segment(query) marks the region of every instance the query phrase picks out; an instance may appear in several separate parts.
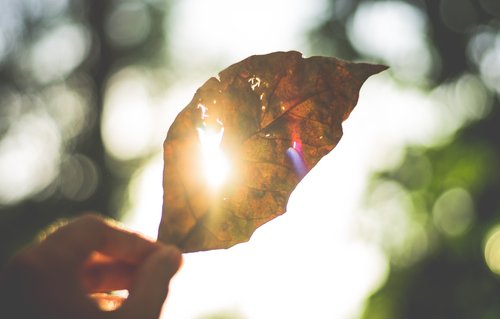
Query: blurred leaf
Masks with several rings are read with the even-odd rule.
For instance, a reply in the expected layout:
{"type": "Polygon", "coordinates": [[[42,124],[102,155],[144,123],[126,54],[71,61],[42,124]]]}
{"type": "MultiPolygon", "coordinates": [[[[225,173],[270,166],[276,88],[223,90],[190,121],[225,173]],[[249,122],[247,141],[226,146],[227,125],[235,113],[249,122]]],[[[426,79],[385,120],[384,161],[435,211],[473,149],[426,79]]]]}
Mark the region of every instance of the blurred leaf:
{"type": "Polygon", "coordinates": [[[369,76],[385,70],[385,66],[360,63],[351,63],[328,57],[302,58],[301,53],[291,51],[250,57],[223,70],[217,78],[210,78],[196,93],[193,99],[171,126],[164,144],[164,202],[162,219],[159,232],[159,240],[177,245],[185,252],[229,247],[248,240],[255,229],[284,212],[290,194],[301,179],[320,159],[334,148],[342,134],[341,124],[349,115],[357,101],[360,87],[369,76]],[[228,168],[230,172],[226,179],[217,182],[228,168]]]}

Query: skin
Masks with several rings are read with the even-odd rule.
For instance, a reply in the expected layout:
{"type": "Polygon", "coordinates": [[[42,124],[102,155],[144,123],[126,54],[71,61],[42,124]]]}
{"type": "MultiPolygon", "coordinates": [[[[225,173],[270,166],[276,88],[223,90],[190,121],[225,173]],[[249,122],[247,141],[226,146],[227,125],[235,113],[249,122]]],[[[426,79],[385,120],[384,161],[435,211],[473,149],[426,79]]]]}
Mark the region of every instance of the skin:
{"type": "Polygon", "coordinates": [[[42,241],[27,248],[13,257],[3,270],[0,281],[0,316],[7,318],[95,319],[106,318],[126,319],[137,318],[145,319],[158,318],[167,295],[169,282],[182,264],[182,255],[176,247],[152,241],[141,236],[111,224],[95,214],[87,214],[56,230],[42,241]],[[127,289],[130,294],[121,307],[113,311],[102,311],[88,294],[127,289]]]}

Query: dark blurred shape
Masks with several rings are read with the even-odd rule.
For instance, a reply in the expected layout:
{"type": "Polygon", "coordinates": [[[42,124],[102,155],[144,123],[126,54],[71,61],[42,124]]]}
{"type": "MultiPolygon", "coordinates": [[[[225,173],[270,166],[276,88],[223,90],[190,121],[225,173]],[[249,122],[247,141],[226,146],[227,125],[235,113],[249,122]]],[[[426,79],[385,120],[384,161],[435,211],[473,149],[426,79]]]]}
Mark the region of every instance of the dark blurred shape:
{"type": "MultiPolygon", "coordinates": [[[[326,52],[341,53],[344,58],[370,60],[379,56],[391,67],[392,73],[401,85],[410,86],[416,85],[434,92],[445,92],[444,107],[449,108],[450,119],[463,125],[453,136],[435,146],[408,146],[403,161],[393,169],[375,174],[367,200],[371,210],[367,214],[366,237],[386,251],[392,265],[387,281],[383,287],[369,298],[362,318],[500,318],[500,306],[497,299],[500,294],[500,247],[499,243],[500,207],[500,55],[500,0],[445,0],[355,1],[346,13],[342,8],[344,1],[330,0],[330,15],[312,35],[312,42],[326,52]],[[427,78],[400,76],[404,72],[395,55],[387,54],[381,55],[377,48],[354,42],[360,40],[344,26],[356,21],[356,14],[363,12],[363,17],[371,19],[369,10],[381,3],[390,9],[404,3],[422,14],[426,34],[422,37],[426,50],[433,56],[432,71],[426,74],[427,78]]],[[[376,33],[383,27],[370,29],[369,37],[375,38],[384,36],[376,33]]],[[[401,48],[395,44],[394,50],[401,48]]]]}
{"type": "Polygon", "coordinates": [[[455,32],[461,33],[476,25],[479,17],[475,7],[471,0],[441,0],[440,6],[440,10],[441,18],[446,27],[455,32]]]}
{"type": "MultiPolygon", "coordinates": [[[[97,211],[118,218],[124,190],[137,165],[118,164],[110,161],[100,130],[107,81],[116,70],[131,65],[157,70],[166,65],[164,21],[168,7],[166,2],[154,0],[134,1],[66,0],[3,0],[0,12],[0,174],[0,266],[14,252],[34,238],[37,232],[59,218],[72,218],[87,210],[97,211]]],[[[137,164],[142,158],[134,158],[137,164]]]]}
{"type": "Polygon", "coordinates": [[[110,14],[106,22],[106,32],[112,43],[118,47],[130,47],[136,45],[141,44],[150,33],[152,23],[149,11],[146,5],[140,2],[131,2],[127,1],[122,3],[118,3],[115,9],[110,14]],[[134,21],[134,23],[130,23],[130,21],[134,21]]]}
{"type": "Polygon", "coordinates": [[[496,0],[479,0],[479,4],[480,4],[483,10],[492,15],[496,17],[500,17],[500,2],[496,0]]]}
{"type": "Polygon", "coordinates": [[[79,154],[75,154],[62,161],[61,172],[59,179],[60,191],[65,198],[76,201],[84,201],[95,193],[101,177],[97,167],[94,162],[87,157],[79,154]]]}

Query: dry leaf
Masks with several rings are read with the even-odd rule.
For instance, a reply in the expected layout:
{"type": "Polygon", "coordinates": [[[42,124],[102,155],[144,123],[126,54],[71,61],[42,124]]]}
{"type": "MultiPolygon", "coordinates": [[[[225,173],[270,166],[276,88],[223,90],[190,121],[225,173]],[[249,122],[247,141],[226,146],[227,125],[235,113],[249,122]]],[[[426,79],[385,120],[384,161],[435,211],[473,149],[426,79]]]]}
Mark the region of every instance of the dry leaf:
{"type": "Polygon", "coordinates": [[[351,63],[328,57],[302,58],[302,53],[291,51],[252,56],[223,70],[217,78],[210,78],[196,93],[193,99],[178,116],[169,130],[164,145],[164,199],[162,217],[159,232],[159,240],[176,245],[186,252],[225,248],[248,240],[256,228],[284,212],[289,196],[302,177],[325,155],[333,149],[342,136],[341,122],[348,117],[357,102],[360,87],[369,76],[385,70],[385,66],[360,63],[351,63]]]}

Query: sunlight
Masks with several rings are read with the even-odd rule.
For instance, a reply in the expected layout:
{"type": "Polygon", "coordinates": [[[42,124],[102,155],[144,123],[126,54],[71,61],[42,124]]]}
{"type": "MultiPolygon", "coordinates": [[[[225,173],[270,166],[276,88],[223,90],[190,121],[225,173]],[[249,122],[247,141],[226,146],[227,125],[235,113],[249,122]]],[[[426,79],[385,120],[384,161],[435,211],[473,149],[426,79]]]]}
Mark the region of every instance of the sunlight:
{"type": "Polygon", "coordinates": [[[500,247],[500,225],[496,225],[487,235],[484,247],[484,257],[487,264],[491,271],[497,274],[500,274],[500,253],[499,255],[500,247]]]}
{"type": "MultiPolygon", "coordinates": [[[[389,268],[383,252],[373,244],[364,242],[363,236],[358,233],[360,220],[367,213],[359,207],[370,170],[399,161],[398,149],[406,142],[423,143],[441,136],[438,131],[446,116],[438,111],[431,97],[414,90],[397,90],[396,84],[383,77],[374,77],[364,85],[353,117],[344,123],[345,135],[331,154],[324,157],[304,178],[292,194],[287,206],[287,213],[264,225],[256,231],[249,242],[224,250],[185,254],[183,269],[172,279],[171,290],[164,309],[164,318],[195,318],[224,311],[235,311],[247,318],[301,318],[353,318],[361,312],[364,299],[385,280],[389,268]],[[303,236],[297,236],[297,230],[303,231],[303,236]],[[299,289],[290,289],[291,282],[299,289]]],[[[160,154],[135,176],[130,187],[130,200],[133,204],[125,222],[130,227],[152,237],[156,235],[161,214],[162,198],[162,158],[160,154]]],[[[224,158],[219,146],[225,133],[220,122],[216,129],[203,126],[198,130],[208,172],[224,171],[220,158],[224,158]]],[[[165,116],[175,117],[174,106],[185,105],[196,87],[184,84],[169,92],[164,104],[165,116]]],[[[300,138],[291,142],[294,158],[299,154],[300,138]]],[[[209,119],[209,110],[199,107],[201,119],[209,119]]]]}
{"type": "MultiPolygon", "coordinates": [[[[162,318],[205,318],[223,313],[237,313],[245,318],[352,318],[359,315],[366,297],[385,280],[389,267],[383,252],[374,245],[365,242],[357,232],[361,198],[370,169],[398,156],[397,150],[403,142],[410,140],[426,140],[436,132],[433,121],[423,126],[435,110],[432,103],[418,92],[406,92],[398,94],[395,85],[388,84],[387,78],[377,77],[369,80],[363,88],[355,115],[344,126],[345,135],[332,154],[325,157],[304,178],[290,197],[285,214],[259,228],[248,243],[239,244],[229,249],[185,254],[183,268],[173,279],[162,318]]],[[[197,0],[174,1],[168,27],[171,36],[170,49],[178,78],[162,105],[165,113],[163,127],[164,131],[178,112],[188,103],[203,80],[226,66],[250,55],[281,50],[297,49],[306,55],[312,55],[304,45],[302,33],[312,23],[311,16],[318,18],[325,10],[325,0],[310,1],[306,7],[300,0],[209,1],[197,0]],[[275,16],[277,11],[282,13],[278,24],[275,16]],[[258,17],[259,23],[246,24],[258,17]]],[[[133,229],[138,229],[150,235],[156,235],[161,212],[161,193],[162,162],[160,156],[134,177],[130,192],[132,205],[127,223],[133,229]]],[[[228,176],[231,167],[221,149],[222,138],[229,133],[229,126],[224,128],[207,106],[199,106],[200,120],[207,123],[198,126],[198,135],[203,162],[204,177],[210,185],[220,186],[228,176]]],[[[288,156],[297,162],[295,168],[304,170],[300,150],[300,140],[293,139],[288,156]]],[[[247,83],[249,88],[259,92],[259,79],[255,74],[247,83]]],[[[261,110],[266,110],[269,105],[261,105],[261,110]]]]}
{"type": "Polygon", "coordinates": [[[203,156],[202,160],[203,162],[203,169],[206,180],[209,186],[216,188],[222,185],[227,178],[229,171],[229,163],[225,155],[220,148],[220,144],[224,133],[224,127],[221,127],[218,132],[205,127],[197,129],[203,156]]]}
{"type": "Polygon", "coordinates": [[[101,126],[103,140],[107,153],[114,158],[121,160],[129,160],[143,156],[156,147],[156,145],[161,145],[161,141],[162,135],[157,137],[154,131],[156,117],[153,108],[153,102],[147,88],[148,83],[147,75],[139,68],[129,67],[116,72],[108,81],[105,96],[103,115],[101,126]]]}
{"type": "Polygon", "coordinates": [[[252,91],[256,91],[254,90],[258,87],[260,87],[261,81],[262,80],[258,77],[254,76],[247,81],[250,83],[252,91]]]}
{"type": "Polygon", "coordinates": [[[214,61],[219,61],[219,67],[225,65],[225,61],[237,61],[253,54],[300,48],[304,51],[305,47],[303,38],[304,30],[308,30],[326,10],[327,1],[323,0],[306,1],[298,0],[276,0],[272,1],[260,0],[245,1],[223,0],[208,1],[204,0],[173,1],[171,17],[168,27],[170,43],[169,49],[180,70],[193,70],[206,69],[207,65],[213,65],[214,61]]]}
{"type": "Polygon", "coordinates": [[[51,183],[57,174],[58,166],[58,159],[61,153],[62,138],[54,122],[49,115],[41,111],[34,111],[26,114],[19,118],[6,133],[0,143],[0,185],[0,204],[11,203],[15,203],[30,195],[41,191],[51,183]]]}
{"type": "Polygon", "coordinates": [[[56,79],[63,78],[72,72],[84,59],[87,55],[90,48],[90,36],[85,28],[77,24],[62,24],[50,29],[35,41],[29,53],[26,63],[29,70],[38,81],[43,83],[52,81],[56,79]]]}
{"type": "Polygon", "coordinates": [[[427,43],[425,17],[417,7],[399,1],[386,1],[382,2],[369,2],[362,4],[348,24],[348,35],[355,47],[369,56],[375,57],[390,65],[392,70],[399,76],[409,79],[424,79],[427,74],[432,71],[433,57],[427,43]]]}

